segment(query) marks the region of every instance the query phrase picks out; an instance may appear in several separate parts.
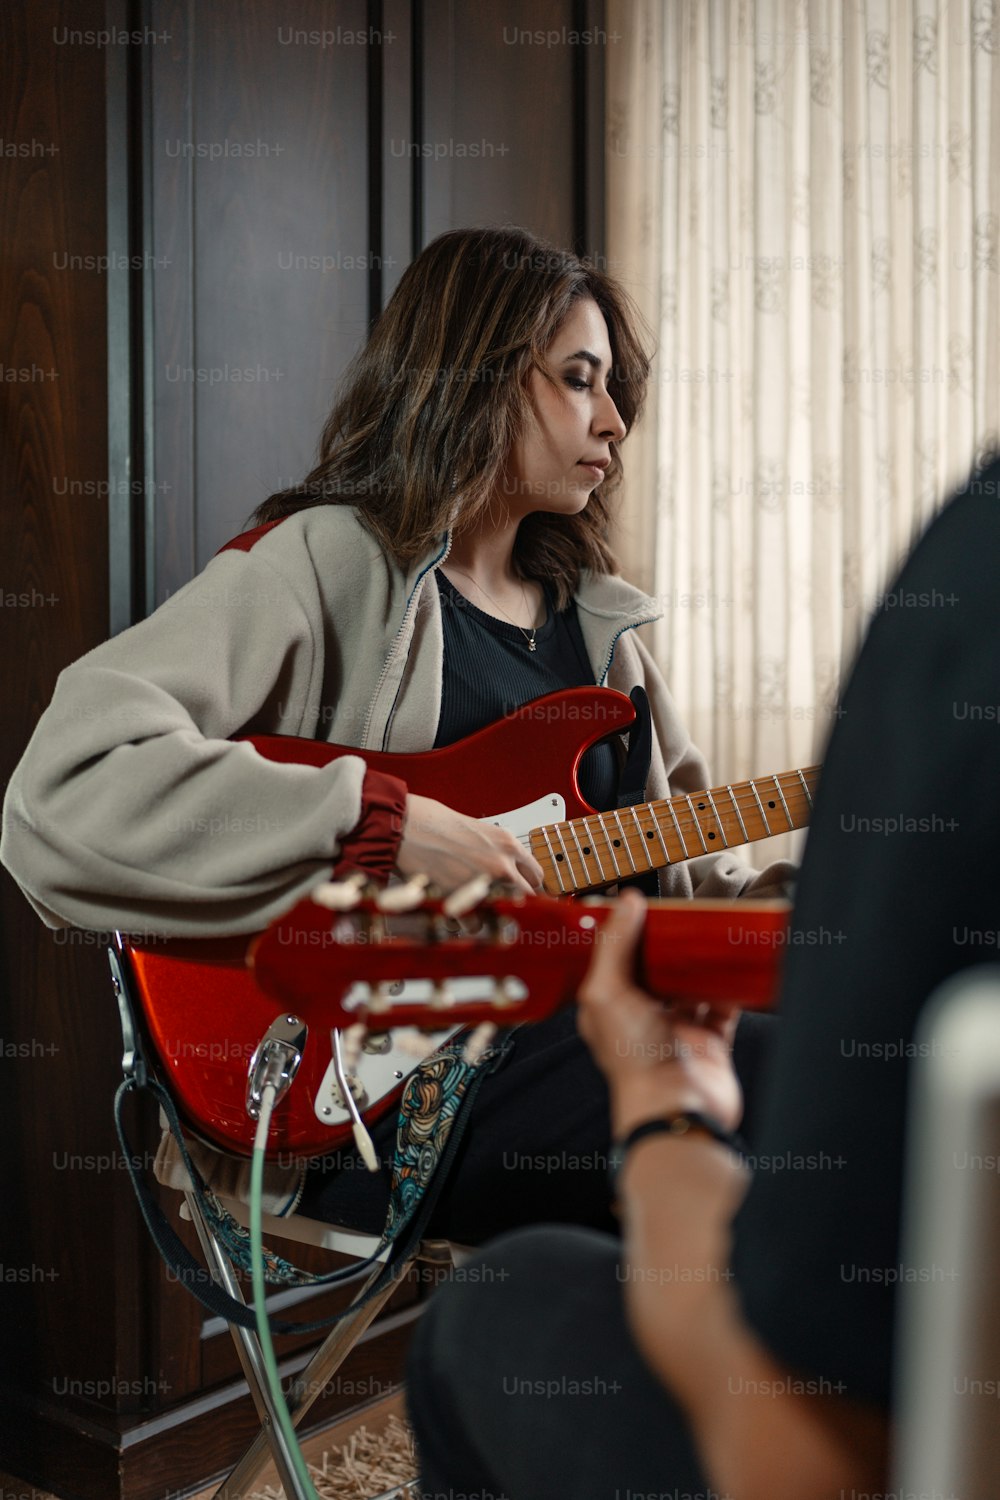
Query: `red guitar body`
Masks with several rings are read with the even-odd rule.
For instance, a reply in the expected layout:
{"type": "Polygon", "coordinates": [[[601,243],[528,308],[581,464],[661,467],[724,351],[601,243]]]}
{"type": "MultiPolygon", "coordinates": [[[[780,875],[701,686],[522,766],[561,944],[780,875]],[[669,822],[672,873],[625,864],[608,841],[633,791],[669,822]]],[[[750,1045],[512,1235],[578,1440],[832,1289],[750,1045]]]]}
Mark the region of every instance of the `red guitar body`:
{"type": "Polygon", "coordinates": [[[449,746],[412,755],[364,750],[292,737],[255,735],[250,741],[261,755],[274,761],[323,766],[342,756],[362,754],[367,765],[402,779],[413,792],[440,801],[470,817],[485,818],[532,803],[556,791],[564,798],[566,819],[591,814],[595,811],[580,795],[577,776],[580,762],[589,747],[612,733],[627,731],[636,716],[630,698],[612,689],[581,687],[561,691],[531,702],[449,746]]]}
{"type": "MultiPolygon", "coordinates": [[[[539,1019],[574,998],[610,904],[541,897],[503,898],[483,905],[484,927],[479,934],[442,934],[440,903],[427,903],[427,932],[396,937],[370,925],[377,909],[368,900],[358,914],[339,915],[307,899],[249,943],[252,967],[247,966],[247,939],[173,940],[142,948],[125,945],[125,979],[163,1077],[189,1127],[212,1144],[237,1155],[250,1155],[255,1126],[246,1109],[247,1079],[254,1050],[278,1014],[294,1012],[309,1029],[299,1071],[273,1114],[269,1150],[290,1159],[321,1155],[351,1142],[349,1125],[324,1123],[315,1112],[331,1057],[330,1033],[362,1021],[373,1036],[401,1025],[442,1032],[490,1018],[506,1025],[539,1019]],[[346,1000],[360,977],[373,987],[406,981],[408,990],[451,985],[473,976],[484,998],[450,1001],[444,1010],[429,1002],[387,999],[384,987],[361,1009],[346,1000]],[[502,1009],[497,1009],[497,984],[508,987],[502,1009]]],[[[769,1009],[777,990],[788,918],[788,903],[769,901],[679,901],[651,903],[639,971],[657,993],[769,1009]]],[[[404,1085],[374,1086],[362,1112],[368,1124],[395,1108],[404,1085]]],[[[391,1057],[367,1059],[367,1066],[385,1068],[391,1057]]]]}
{"type": "MultiPolygon", "coordinates": [[[[521,998],[498,1018],[505,1023],[536,1018],[571,999],[586,969],[599,908],[555,897],[609,885],[616,879],[806,824],[818,767],[664,800],[626,811],[598,814],[581,798],[577,776],[582,755],[597,741],[628,729],[636,714],[627,696],[609,689],[583,686],[542,697],[449,747],[412,755],[363,751],[295,737],[252,737],[251,744],[269,760],[324,766],[342,755],[362,755],[368,765],[401,777],[414,793],[432,797],[470,816],[501,822],[523,840],[542,865],[549,897],[488,905],[495,924],[507,912],[493,942],[472,941],[441,929],[442,911],[427,904],[427,941],[375,938],[377,908],[361,903],[373,931],[352,929],[350,921],[308,900],[255,939],[168,941],[125,950],[123,979],[132,989],[160,1066],[189,1124],[214,1145],[247,1156],[255,1129],[244,1104],[251,1055],[280,1010],[293,1011],[308,1024],[309,1035],[298,1074],[273,1115],[271,1150],[299,1157],[332,1152],[351,1138],[345,1110],[322,1108],[330,1096],[331,1028],[343,1031],[359,1018],[352,997],[358,983],[424,985],[474,978],[476,984],[517,981],[521,998]],[[251,945],[257,976],[245,963],[251,945]]],[[[788,916],[782,903],[672,902],[650,908],[645,959],[649,982],[660,992],[766,1007],[776,989],[778,951],[788,916]]],[[[373,1032],[407,1024],[444,1032],[488,1016],[492,1005],[464,989],[447,1011],[384,1008],[364,1017],[373,1032]]],[[[397,1058],[395,1041],[390,1054],[365,1058],[367,1100],[359,1106],[368,1122],[395,1108],[413,1061],[397,1058]]]]}
{"type": "Polygon", "coordinates": [[[578,687],[538,698],[485,728],[446,747],[412,755],[370,751],[294,738],[258,737],[250,741],[268,759],[324,766],[342,755],[362,755],[368,765],[401,778],[414,793],[435,799],[469,816],[495,823],[513,834],[542,866],[544,890],[553,895],[581,894],[699,856],[804,827],[809,820],[819,767],[811,767],[599,813],[580,796],[578,776],[581,757],[598,741],[630,727],[636,712],[627,696],[606,688],[578,687]]]}

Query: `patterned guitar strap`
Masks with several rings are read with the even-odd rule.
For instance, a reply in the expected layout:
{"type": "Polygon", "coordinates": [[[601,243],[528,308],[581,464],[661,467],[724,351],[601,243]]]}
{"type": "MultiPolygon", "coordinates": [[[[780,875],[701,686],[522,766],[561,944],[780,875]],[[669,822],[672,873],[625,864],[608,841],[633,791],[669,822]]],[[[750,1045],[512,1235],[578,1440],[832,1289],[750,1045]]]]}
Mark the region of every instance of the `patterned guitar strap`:
{"type": "MultiPolygon", "coordinates": [[[[323,1322],[329,1323],[360,1306],[399,1274],[420,1242],[465,1130],[473,1100],[484,1078],[501,1066],[511,1049],[515,1027],[498,1037],[474,1064],[464,1059],[467,1036],[450,1041],[421,1061],[409,1076],[400,1103],[386,1223],[376,1250],[363,1261],[346,1269],[352,1278],[389,1248],[384,1272],[359,1301],[323,1322]]],[[[198,1196],[220,1244],[236,1267],[250,1273],[250,1232],[229,1214],[216,1195],[202,1185],[198,1196]]],[[[344,1269],[323,1275],[306,1272],[265,1247],[265,1278],[269,1283],[286,1286],[319,1285],[346,1279],[344,1269]]],[[[185,1150],[184,1157],[196,1183],[200,1180],[185,1150]]]]}

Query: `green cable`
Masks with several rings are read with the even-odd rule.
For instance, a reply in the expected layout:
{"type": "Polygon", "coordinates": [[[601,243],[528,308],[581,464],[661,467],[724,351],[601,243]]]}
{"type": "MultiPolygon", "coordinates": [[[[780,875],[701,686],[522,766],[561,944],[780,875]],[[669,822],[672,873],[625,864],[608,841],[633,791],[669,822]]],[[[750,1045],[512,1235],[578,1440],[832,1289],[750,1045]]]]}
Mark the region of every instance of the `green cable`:
{"type": "Polygon", "coordinates": [[[308,1470],[281,1388],[265,1304],[266,1292],[264,1274],[262,1224],[263,1174],[266,1142],[275,1096],[274,1086],[268,1083],[262,1091],[261,1108],[252,1156],[250,1203],[251,1266],[254,1309],[258,1335],[274,1409],[306,1500],[319,1500],[308,1470]]]}

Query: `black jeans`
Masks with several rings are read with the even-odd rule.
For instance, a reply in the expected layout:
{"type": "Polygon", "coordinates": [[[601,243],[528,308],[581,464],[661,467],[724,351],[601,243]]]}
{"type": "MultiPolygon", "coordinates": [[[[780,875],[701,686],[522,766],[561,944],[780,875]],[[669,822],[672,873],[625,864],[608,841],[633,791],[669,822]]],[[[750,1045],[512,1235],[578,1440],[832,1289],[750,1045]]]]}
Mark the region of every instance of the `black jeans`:
{"type": "Polygon", "coordinates": [[[418,1324],[408,1363],[407,1399],[420,1450],[424,1500],[457,1500],[459,1494],[489,1500],[723,1500],[706,1483],[680,1410],[644,1364],[626,1331],[617,1240],[577,1228],[536,1228],[502,1238],[457,1270],[444,1295],[434,1296],[418,1324]]]}
{"type": "MultiPolygon", "coordinates": [[[[610,1211],[607,1172],[609,1112],[607,1087],[577,1032],[573,1008],[518,1031],[511,1055],[496,1073],[485,1079],[474,1102],[463,1140],[432,1217],[427,1233],[464,1245],[477,1246],[510,1229],[542,1223],[572,1224],[617,1234],[617,1223],[610,1211]]],[[[299,1212],[347,1227],[379,1232],[384,1224],[388,1193],[389,1170],[395,1138],[395,1117],[388,1118],[372,1134],[384,1166],[378,1176],[364,1171],[353,1147],[310,1171],[299,1212]]],[[[745,1014],[737,1030],[733,1056],[746,1101],[742,1134],[753,1143],[762,1074],[776,1022],[774,1017],[745,1014]]]]}

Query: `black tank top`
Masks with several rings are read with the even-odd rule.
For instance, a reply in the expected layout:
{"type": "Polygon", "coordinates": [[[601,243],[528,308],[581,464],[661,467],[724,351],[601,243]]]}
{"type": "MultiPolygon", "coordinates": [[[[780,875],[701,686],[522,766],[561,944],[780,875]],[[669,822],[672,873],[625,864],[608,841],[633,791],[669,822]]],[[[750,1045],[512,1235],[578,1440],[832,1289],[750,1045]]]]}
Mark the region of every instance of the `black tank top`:
{"type": "MultiPolygon", "coordinates": [[[[573,600],[563,611],[555,611],[549,591],[543,586],[547,611],[544,623],[535,629],[535,652],[528,650],[527,633],[476,608],[438,568],[436,575],[442,609],[444,644],[444,664],[441,711],[434,746],[442,747],[478,730],[533,699],[561,689],[595,684],[573,600]]],[[[580,789],[586,801],[600,812],[616,806],[620,761],[613,741],[594,745],[580,761],[580,789]]]]}

